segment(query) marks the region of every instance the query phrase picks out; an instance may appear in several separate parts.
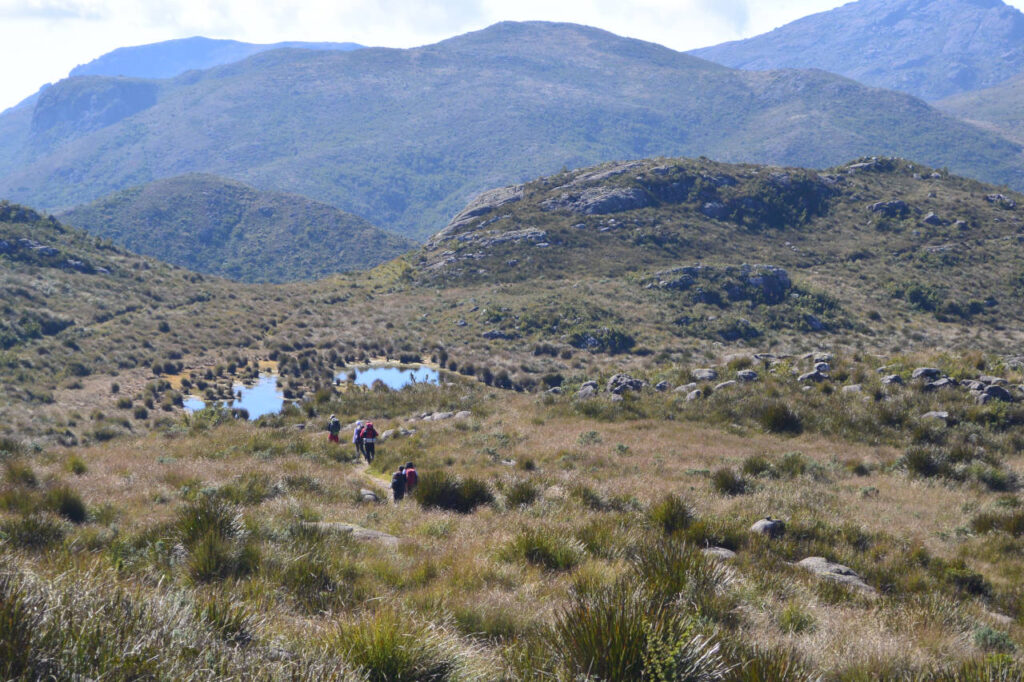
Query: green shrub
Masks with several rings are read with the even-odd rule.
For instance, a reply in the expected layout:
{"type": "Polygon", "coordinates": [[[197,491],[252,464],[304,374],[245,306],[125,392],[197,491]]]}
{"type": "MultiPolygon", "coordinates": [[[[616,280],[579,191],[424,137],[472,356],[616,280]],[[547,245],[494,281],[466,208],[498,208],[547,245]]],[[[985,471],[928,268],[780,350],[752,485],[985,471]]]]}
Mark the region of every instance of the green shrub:
{"type": "Polygon", "coordinates": [[[521,558],[530,563],[549,570],[562,571],[572,569],[583,560],[584,550],[579,541],[559,534],[548,528],[541,527],[536,529],[530,528],[519,532],[506,548],[504,554],[509,559],[521,558]]]}
{"type": "Polygon", "coordinates": [[[62,517],[76,524],[84,523],[87,518],[87,508],[78,494],[66,486],[60,486],[47,492],[44,502],[47,508],[58,514],[62,517]]]}
{"type": "Polygon", "coordinates": [[[1024,536],[1024,510],[1014,510],[1007,513],[993,512],[984,512],[977,515],[970,521],[970,528],[976,533],[982,534],[994,531],[1001,531],[1017,537],[1024,536]]]}
{"type": "Polygon", "coordinates": [[[220,487],[217,491],[216,495],[227,502],[237,505],[257,505],[277,495],[281,492],[264,473],[247,473],[238,477],[231,482],[220,487]]]}
{"type": "Polygon", "coordinates": [[[984,626],[975,630],[973,638],[976,646],[983,650],[988,652],[1007,653],[1013,653],[1017,647],[1007,632],[994,629],[988,626],[984,626]]]}
{"type": "Polygon", "coordinates": [[[351,664],[360,668],[369,682],[389,682],[404,680],[428,682],[450,680],[457,668],[457,655],[436,631],[415,623],[410,615],[393,609],[383,609],[349,624],[342,624],[329,641],[351,664]]]}
{"type": "Polygon", "coordinates": [[[758,406],[755,410],[755,417],[759,424],[767,431],[771,433],[779,433],[798,434],[803,431],[803,424],[801,418],[784,402],[780,400],[769,400],[758,406]]]}
{"type": "Polygon", "coordinates": [[[796,634],[813,631],[816,625],[815,618],[796,603],[789,603],[782,611],[779,615],[778,620],[779,627],[785,632],[796,634]]]}
{"type": "Polygon", "coordinates": [[[510,507],[516,507],[525,505],[529,505],[536,501],[539,496],[539,492],[536,486],[530,481],[516,481],[509,489],[506,495],[507,503],[510,507]]]}
{"type": "Polygon", "coordinates": [[[774,478],[778,475],[769,459],[762,455],[751,455],[744,460],[741,466],[741,472],[746,475],[755,477],[765,475],[763,476],[774,478]]]}
{"type": "Polygon", "coordinates": [[[72,455],[65,461],[65,469],[76,476],[84,475],[89,470],[84,460],[79,455],[72,455]]]}
{"type": "Polygon", "coordinates": [[[39,514],[30,515],[6,520],[0,523],[0,534],[8,540],[13,546],[29,549],[44,549],[63,541],[65,533],[65,526],[51,516],[39,514]]]}
{"type": "Polygon", "coordinates": [[[437,508],[464,513],[471,513],[477,506],[493,503],[494,497],[485,482],[470,477],[458,478],[445,471],[432,471],[421,475],[413,496],[420,505],[427,508],[437,508]]]}
{"type": "Polygon", "coordinates": [[[630,560],[634,573],[654,600],[667,603],[682,595],[692,602],[712,598],[728,580],[728,571],[721,562],[707,556],[697,548],[687,543],[674,540],[657,539],[646,542],[637,549],[630,560]]]}
{"type": "Polygon", "coordinates": [[[116,402],[116,407],[119,409],[131,409],[133,406],[133,402],[130,398],[126,397],[119,397],[116,402]]]}
{"type": "Polygon", "coordinates": [[[176,528],[182,543],[186,548],[190,548],[204,537],[211,534],[226,539],[233,539],[242,533],[241,520],[235,509],[230,505],[212,496],[203,495],[179,510],[177,515],[176,528]]]}
{"type": "Polygon", "coordinates": [[[33,469],[28,463],[21,461],[12,459],[5,462],[5,480],[12,485],[33,488],[38,485],[38,479],[33,469]]]}
{"type": "Polygon", "coordinates": [[[648,517],[653,525],[659,528],[665,533],[670,535],[689,527],[694,519],[694,513],[687,503],[680,497],[674,494],[668,494],[652,506],[648,513],[648,517]]]}
{"type": "Polygon", "coordinates": [[[713,473],[711,479],[712,489],[719,493],[732,496],[742,494],[746,491],[747,485],[746,480],[731,469],[727,468],[720,468],[713,473]]]}

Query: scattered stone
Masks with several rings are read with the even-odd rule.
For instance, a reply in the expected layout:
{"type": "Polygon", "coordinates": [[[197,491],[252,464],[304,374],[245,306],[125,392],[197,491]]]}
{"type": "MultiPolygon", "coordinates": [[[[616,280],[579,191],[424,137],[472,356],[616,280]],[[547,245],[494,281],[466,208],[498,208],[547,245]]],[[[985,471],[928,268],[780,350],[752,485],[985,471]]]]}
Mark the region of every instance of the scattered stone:
{"type": "Polygon", "coordinates": [[[354,539],[360,541],[375,541],[390,546],[394,546],[398,544],[398,538],[392,535],[379,531],[367,529],[353,524],[338,522],[307,522],[302,525],[323,531],[349,535],[354,539]]]}
{"type": "Polygon", "coordinates": [[[859,393],[863,391],[862,385],[858,384],[853,384],[842,387],[841,392],[849,394],[855,393],[859,393]]]}
{"type": "Polygon", "coordinates": [[[482,337],[489,340],[514,340],[519,338],[519,334],[512,332],[511,333],[498,330],[491,330],[482,334],[482,337]]]}
{"type": "Polygon", "coordinates": [[[704,397],[703,392],[699,389],[694,389],[687,394],[686,399],[689,402],[702,399],[704,397]]]}
{"type": "Polygon", "coordinates": [[[737,372],[737,379],[743,382],[754,382],[758,381],[759,377],[756,371],[747,369],[737,372]]]}
{"type": "Polygon", "coordinates": [[[884,385],[903,385],[904,382],[901,376],[896,374],[891,374],[893,375],[888,375],[882,378],[881,383],[884,385]]]}
{"type": "Polygon", "coordinates": [[[781,520],[772,518],[769,516],[755,522],[749,529],[753,533],[763,535],[772,538],[778,538],[785,534],[785,523],[781,520]]]}
{"type": "Polygon", "coordinates": [[[869,212],[880,213],[887,217],[893,218],[898,217],[903,218],[910,210],[910,206],[905,202],[901,200],[892,200],[874,203],[868,206],[869,212]]]}
{"type": "Polygon", "coordinates": [[[850,568],[843,565],[831,562],[822,557],[809,557],[798,562],[797,566],[809,571],[821,578],[842,584],[860,591],[865,594],[873,596],[877,595],[877,591],[862,580],[858,574],[850,568]]]}
{"type": "Polygon", "coordinates": [[[971,391],[983,391],[986,387],[988,385],[978,380],[962,380],[961,385],[971,391]]]}
{"type": "Polygon", "coordinates": [[[802,383],[814,382],[817,383],[827,380],[827,376],[817,371],[803,374],[798,377],[798,381],[802,383]]]}
{"type": "Polygon", "coordinates": [[[624,401],[624,397],[620,394],[611,394],[609,397],[610,402],[616,403],[624,401]]]}
{"type": "Polygon", "coordinates": [[[985,393],[976,392],[974,393],[977,404],[981,405],[985,405],[994,400],[993,397],[985,393]]]}
{"type": "Polygon", "coordinates": [[[674,392],[679,393],[689,393],[694,390],[698,388],[698,384],[692,382],[687,384],[680,386],[674,389],[674,392]]]}
{"type": "Polygon", "coordinates": [[[463,319],[459,319],[455,323],[457,327],[463,327],[467,326],[467,322],[463,319]]]}
{"type": "Polygon", "coordinates": [[[955,381],[947,377],[945,377],[934,381],[928,382],[922,389],[926,391],[932,391],[944,388],[954,387],[957,385],[955,381]]]}
{"type": "Polygon", "coordinates": [[[374,491],[367,489],[360,489],[360,495],[361,501],[365,503],[380,503],[380,498],[374,491]]]}
{"type": "Polygon", "coordinates": [[[441,421],[450,419],[454,417],[454,412],[441,412],[439,413],[434,413],[431,417],[431,421],[441,421]]]}
{"type": "Polygon", "coordinates": [[[829,363],[823,362],[816,362],[814,366],[815,371],[821,373],[826,374],[830,371],[830,367],[829,363]]]}
{"type": "Polygon", "coordinates": [[[546,391],[547,394],[552,395],[562,395],[564,390],[560,387],[554,387],[546,391]]]}
{"type": "Polygon", "coordinates": [[[702,549],[702,553],[712,558],[723,560],[728,560],[733,559],[737,556],[735,552],[726,548],[720,547],[707,547],[702,549]]]}
{"type": "Polygon", "coordinates": [[[828,353],[815,353],[812,357],[814,363],[831,363],[833,360],[833,356],[828,353]]]}
{"type": "Polygon", "coordinates": [[[942,421],[948,424],[950,415],[948,411],[931,411],[922,415],[921,419],[928,420],[933,419],[942,421]]]}
{"type": "Polygon", "coordinates": [[[594,397],[598,392],[597,384],[594,382],[587,382],[580,387],[576,394],[576,399],[588,399],[594,397]]]}
{"type": "Polygon", "coordinates": [[[380,440],[383,441],[389,440],[394,437],[396,433],[396,429],[388,429],[381,433],[379,437],[380,440]]]}
{"type": "Polygon", "coordinates": [[[942,371],[936,368],[924,367],[919,367],[914,370],[912,374],[912,379],[923,379],[933,381],[939,379],[942,375],[942,371]]]}
{"type": "Polygon", "coordinates": [[[455,413],[453,417],[455,419],[464,419],[472,417],[472,412],[468,410],[463,410],[455,413]]]}
{"type": "Polygon", "coordinates": [[[934,212],[929,212],[922,218],[922,222],[934,226],[939,226],[943,224],[942,219],[937,216],[934,212]]]}
{"type": "Polygon", "coordinates": [[[978,381],[987,385],[992,385],[1005,386],[1008,382],[1004,379],[1000,377],[992,376],[988,375],[984,375],[980,377],[979,376],[978,381]]]}
{"type": "Polygon", "coordinates": [[[618,395],[631,391],[638,392],[644,387],[645,383],[626,374],[616,374],[607,382],[606,390],[611,393],[618,395]]]}
{"type": "Polygon", "coordinates": [[[697,381],[706,381],[708,382],[717,380],[719,376],[716,370],[708,368],[700,369],[693,370],[692,375],[693,379],[697,381]]]}
{"type": "Polygon", "coordinates": [[[810,314],[804,314],[804,322],[807,324],[811,331],[818,332],[826,330],[826,326],[817,316],[810,314]]]}
{"type": "Polygon", "coordinates": [[[671,390],[671,385],[668,381],[664,380],[659,382],[655,385],[655,390],[659,392],[665,392],[671,390]]]}
{"type": "Polygon", "coordinates": [[[714,391],[717,392],[726,388],[736,385],[737,381],[733,380],[729,380],[718,384],[714,387],[714,391]]]}

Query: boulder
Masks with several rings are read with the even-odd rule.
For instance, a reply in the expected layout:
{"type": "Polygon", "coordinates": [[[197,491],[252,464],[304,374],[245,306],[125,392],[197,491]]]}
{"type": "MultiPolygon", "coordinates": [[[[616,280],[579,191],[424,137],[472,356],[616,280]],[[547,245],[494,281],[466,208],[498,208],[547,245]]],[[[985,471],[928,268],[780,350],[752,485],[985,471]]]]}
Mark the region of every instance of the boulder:
{"type": "Polygon", "coordinates": [[[934,212],[929,212],[922,218],[922,222],[934,226],[939,226],[943,224],[942,219],[937,216],[934,212]]]}
{"type": "Polygon", "coordinates": [[[865,594],[873,596],[877,595],[877,591],[862,580],[858,574],[850,568],[843,565],[831,562],[822,557],[809,557],[799,561],[796,565],[824,579],[848,586],[865,594]]]}
{"type": "Polygon", "coordinates": [[[655,385],[655,390],[659,392],[665,392],[671,390],[671,384],[667,381],[664,380],[659,382],[655,385]]]}
{"type": "Polygon", "coordinates": [[[916,380],[920,379],[924,380],[933,381],[938,379],[942,376],[942,372],[938,368],[924,367],[920,367],[913,370],[912,378],[916,380]]]}
{"type": "Polygon", "coordinates": [[[920,419],[927,420],[940,420],[948,424],[949,420],[949,412],[945,411],[931,411],[922,415],[920,419]]]}
{"type": "Polygon", "coordinates": [[[747,382],[754,382],[758,381],[759,377],[756,371],[747,369],[737,372],[737,377],[738,381],[747,382]]]}
{"type": "Polygon", "coordinates": [[[605,389],[609,392],[616,395],[620,395],[626,392],[638,392],[644,387],[645,383],[627,374],[617,374],[610,378],[605,389]]]}
{"type": "Polygon", "coordinates": [[[778,538],[785,534],[785,523],[781,520],[772,518],[769,516],[755,522],[750,528],[750,532],[773,538],[778,538]]]}
{"type": "Polygon", "coordinates": [[[897,374],[893,374],[885,376],[881,380],[882,385],[902,385],[904,382],[901,376],[897,374]]]}
{"type": "Polygon", "coordinates": [[[830,363],[834,360],[832,354],[826,353],[816,353],[812,355],[813,362],[818,363],[830,363]]]}
{"type": "Polygon", "coordinates": [[[987,404],[992,401],[996,399],[992,397],[992,396],[982,392],[972,392],[972,396],[973,394],[978,405],[983,405],[987,404]]]}
{"type": "Polygon", "coordinates": [[[463,410],[455,413],[453,418],[458,419],[464,419],[472,417],[472,412],[468,410],[463,410]]]}
{"type": "Polygon", "coordinates": [[[1004,378],[988,375],[983,375],[978,378],[978,381],[984,384],[989,385],[993,385],[1004,386],[1008,383],[1004,378]]]}
{"type": "Polygon", "coordinates": [[[816,362],[814,366],[815,371],[824,374],[830,372],[830,367],[829,363],[825,362],[816,362]]]}
{"type": "Polygon", "coordinates": [[[818,383],[827,380],[827,376],[815,370],[814,372],[806,373],[798,377],[798,382],[807,383],[813,382],[818,383]]]}
{"type": "Polygon", "coordinates": [[[879,213],[886,217],[895,218],[901,218],[907,215],[911,210],[909,205],[905,202],[901,200],[892,200],[888,201],[877,202],[869,205],[868,210],[875,213],[879,213]]]}
{"type": "Polygon", "coordinates": [[[698,384],[691,382],[692,383],[685,384],[675,388],[673,392],[680,393],[689,393],[694,390],[698,388],[698,384]]]}
{"type": "Polygon", "coordinates": [[[850,394],[855,393],[859,393],[863,391],[862,385],[858,384],[850,384],[852,385],[843,386],[841,390],[842,393],[850,394]]]}
{"type": "Polygon", "coordinates": [[[686,399],[689,402],[702,399],[704,397],[703,392],[699,389],[694,389],[687,394],[686,399]]]}
{"type": "Polygon", "coordinates": [[[362,502],[367,503],[379,503],[380,499],[378,495],[373,491],[368,489],[360,489],[360,498],[362,502]]]}
{"type": "Polygon", "coordinates": [[[714,381],[718,379],[719,374],[715,369],[707,368],[697,369],[692,371],[692,376],[695,381],[714,381]]]}
{"type": "Polygon", "coordinates": [[[553,387],[545,392],[549,395],[562,395],[564,392],[561,387],[553,387]]]}
{"type": "Polygon", "coordinates": [[[1005,402],[1014,402],[1014,399],[1011,393],[1004,387],[996,385],[989,385],[984,389],[983,393],[989,396],[993,399],[1005,402]]]}
{"type": "Polygon", "coordinates": [[[957,383],[953,380],[947,377],[942,377],[944,378],[929,382],[923,387],[923,390],[928,391],[932,391],[944,388],[956,387],[957,383]]]}
{"type": "Polygon", "coordinates": [[[701,550],[703,554],[709,557],[721,560],[726,560],[733,559],[737,556],[735,552],[726,548],[720,547],[706,547],[701,550]]]}
{"type": "Polygon", "coordinates": [[[966,380],[966,379],[961,382],[961,385],[971,391],[983,391],[986,387],[988,385],[978,380],[966,380]]]}
{"type": "Polygon", "coordinates": [[[588,381],[582,385],[576,394],[576,399],[588,399],[594,397],[598,392],[598,386],[596,382],[588,381]]]}
{"type": "Polygon", "coordinates": [[[489,340],[514,340],[519,338],[518,334],[514,332],[506,332],[499,330],[491,330],[482,334],[482,337],[489,340]]]}
{"type": "Polygon", "coordinates": [[[729,381],[722,382],[718,384],[714,387],[714,391],[717,392],[726,388],[736,385],[738,381],[732,380],[727,380],[729,381]]]}
{"type": "Polygon", "coordinates": [[[613,393],[609,395],[609,401],[613,403],[623,402],[624,400],[623,395],[613,393]]]}

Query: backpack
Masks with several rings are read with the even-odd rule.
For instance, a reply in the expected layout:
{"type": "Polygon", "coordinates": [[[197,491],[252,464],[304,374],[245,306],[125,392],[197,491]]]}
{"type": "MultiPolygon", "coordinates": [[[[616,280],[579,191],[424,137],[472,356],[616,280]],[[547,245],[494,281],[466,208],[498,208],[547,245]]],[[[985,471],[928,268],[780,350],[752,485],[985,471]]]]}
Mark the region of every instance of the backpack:
{"type": "Polygon", "coordinates": [[[416,486],[418,482],[418,476],[416,470],[412,468],[406,468],[406,481],[407,487],[411,488],[416,486]]]}
{"type": "Polygon", "coordinates": [[[336,418],[332,418],[334,419],[329,420],[327,427],[327,431],[332,434],[336,433],[340,431],[340,421],[336,418]]]}
{"type": "Polygon", "coordinates": [[[375,439],[378,435],[375,429],[372,424],[367,424],[363,429],[359,435],[364,439],[375,439]]]}

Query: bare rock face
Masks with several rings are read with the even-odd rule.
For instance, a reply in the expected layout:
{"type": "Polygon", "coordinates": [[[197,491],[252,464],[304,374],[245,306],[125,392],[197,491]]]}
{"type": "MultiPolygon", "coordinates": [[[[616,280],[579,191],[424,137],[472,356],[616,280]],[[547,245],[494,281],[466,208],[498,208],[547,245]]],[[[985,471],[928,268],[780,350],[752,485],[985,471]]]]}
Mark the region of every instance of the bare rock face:
{"type": "Polygon", "coordinates": [[[867,595],[877,596],[877,591],[862,580],[858,574],[850,568],[843,565],[831,562],[822,557],[809,557],[798,562],[797,566],[809,571],[821,578],[851,587],[867,595]]]}
{"type": "Polygon", "coordinates": [[[465,209],[455,216],[445,228],[431,238],[430,244],[435,245],[453,237],[461,232],[478,218],[492,212],[496,209],[507,204],[516,202],[522,199],[524,190],[522,184],[488,191],[479,195],[467,205],[465,209]]]}
{"type": "Polygon", "coordinates": [[[585,215],[602,215],[643,208],[652,204],[654,200],[641,189],[636,187],[627,188],[609,187],[591,187],[575,192],[566,192],[555,198],[547,200],[541,204],[541,208],[549,211],[564,210],[585,215]]]}

